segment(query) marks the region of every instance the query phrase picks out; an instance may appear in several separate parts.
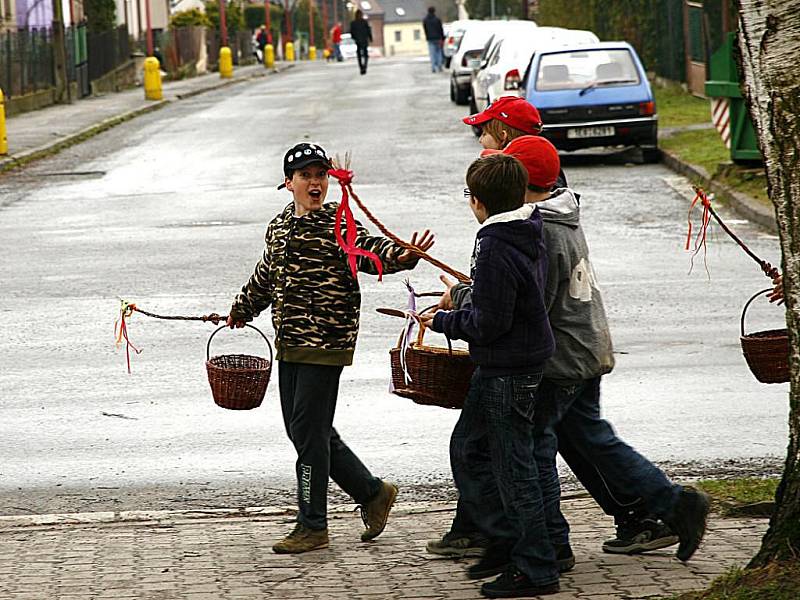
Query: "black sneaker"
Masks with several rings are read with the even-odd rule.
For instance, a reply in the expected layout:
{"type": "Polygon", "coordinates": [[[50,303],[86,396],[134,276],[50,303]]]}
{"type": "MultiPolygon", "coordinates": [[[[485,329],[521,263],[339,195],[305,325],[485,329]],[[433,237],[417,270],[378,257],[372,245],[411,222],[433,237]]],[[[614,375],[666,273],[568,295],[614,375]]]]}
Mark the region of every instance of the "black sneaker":
{"type": "Polygon", "coordinates": [[[560,589],[558,580],[548,584],[533,584],[528,577],[515,566],[511,566],[494,581],[485,583],[481,587],[481,593],[485,596],[491,598],[504,598],[533,597],[558,593],[560,589]]]}
{"type": "Polygon", "coordinates": [[[428,553],[457,558],[476,558],[484,555],[488,541],[484,537],[479,534],[465,534],[449,532],[440,539],[427,541],[426,549],[428,553]]]}
{"type": "Polygon", "coordinates": [[[691,487],[684,487],[679,496],[668,523],[677,534],[679,538],[679,545],[676,555],[678,559],[684,562],[689,560],[698,548],[705,532],[707,518],[710,506],[708,496],[704,493],[691,487]]]}
{"type": "Polygon", "coordinates": [[[556,562],[559,573],[563,573],[572,570],[576,563],[575,557],[570,545],[568,544],[563,545],[553,544],[554,549],[556,556],[556,562]]]}
{"type": "Polygon", "coordinates": [[[467,570],[467,575],[469,579],[482,579],[503,573],[511,564],[511,550],[512,546],[506,543],[500,543],[494,542],[487,547],[483,556],[479,562],[471,566],[467,570]]]}
{"type": "Polygon", "coordinates": [[[654,518],[645,518],[641,520],[624,522],[617,526],[617,535],[615,539],[605,541],[602,546],[602,550],[607,553],[618,554],[626,554],[631,555],[663,548],[679,543],[679,538],[666,524],[654,518]]]}

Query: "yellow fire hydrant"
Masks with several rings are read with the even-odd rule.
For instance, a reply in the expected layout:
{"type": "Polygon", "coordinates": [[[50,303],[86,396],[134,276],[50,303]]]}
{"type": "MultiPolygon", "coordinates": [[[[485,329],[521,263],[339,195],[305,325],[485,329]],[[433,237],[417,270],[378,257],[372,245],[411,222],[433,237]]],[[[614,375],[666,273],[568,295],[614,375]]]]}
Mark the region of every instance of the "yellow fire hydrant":
{"type": "Polygon", "coordinates": [[[4,95],[1,88],[0,91],[0,155],[8,155],[8,147],[6,126],[4,102],[4,95]]]}
{"type": "Polygon", "coordinates": [[[285,60],[291,62],[295,60],[294,46],[292,42],[287,42],[285,46],[285,60]]]}
{"type": "Polygon", "coordinates": [[[315,61],[317,57],[316,54],[316,47],[314,46],[310,46],[309,49],[309,60],[311,61],[315,61]]]}
{"type": "Polygon", "coordinates": [[[219,53],[219,73],[221,78],[231,78],[233,75],[233,66],[231,49],[228,47],[221,47],[219,53]]]}
{"type": "Polygon", "coordinates": [[[154,57],[147,57],[144,62],[144,80],[145,98],[148,100],[162,100],[162,85],[159,60],[154,57]]]}
{"type": "Polygon", "coordinates": [[[264,62],[265,68],[272,69],[274,66],[275,61],[275,57],[274,48],[272,44],[267,44],[264,49],[264,62]]]}

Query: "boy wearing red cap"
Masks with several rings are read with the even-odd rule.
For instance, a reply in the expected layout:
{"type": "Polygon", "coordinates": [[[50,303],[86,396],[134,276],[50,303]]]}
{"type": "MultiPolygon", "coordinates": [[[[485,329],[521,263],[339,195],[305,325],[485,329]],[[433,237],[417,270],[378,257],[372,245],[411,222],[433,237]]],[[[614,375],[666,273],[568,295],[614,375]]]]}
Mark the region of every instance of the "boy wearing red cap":
{"type": "MultiPolygon", "coordinates": [[[[536,203],[543,217],[545,246],[548,252],[548,273],[545,298],[548,315],[556,341],[556,352],[545,364],[542,382],[537,392],[537,409],[541,418],[537,428],[535,447],[549,535],[562,570],[575,563],[568,542],[569,527],[559,508],[559,483],[554,454],[568,448],[569,464],[607,513],[618,519],[618,539],[603,544],[606,552],[632,553],[624,544],[637,543],[640,551],[664,547],[679,542],[678,559],[687,561],[697,548],[704,533],[709,502],[702,493],[670,483],[663,472],[617,437],[609,423],[600,417],[600,380],[614,365],[610,335],[603,304],[589,258],[588,247],[579,222],[579,204],[577,195],[567,188],[550,191],[560,170],[557,150],[543,137],[526,136],[515,139],[502,152],[516,157],[528,169],[529,185],[526,202],[536,203]],[[641,511],[633,515],[647,533],[646,539],[628,540],[620,521],[632,507],[641,511]]],[[[451,288],[440,303],[444,307],[469,303],[470,287],[460,284],[451,288]]],[[[508,563],[508,550],[491,545],[482,562],[485,571],[508,563]]],[[[463,527],[465,519],[457,514],[453,527],[463,527]]],[[[452,456],[454,471],[465,457],[452,456]]],[[[486,149],[485,154],[499,152],[486,149]]]]}

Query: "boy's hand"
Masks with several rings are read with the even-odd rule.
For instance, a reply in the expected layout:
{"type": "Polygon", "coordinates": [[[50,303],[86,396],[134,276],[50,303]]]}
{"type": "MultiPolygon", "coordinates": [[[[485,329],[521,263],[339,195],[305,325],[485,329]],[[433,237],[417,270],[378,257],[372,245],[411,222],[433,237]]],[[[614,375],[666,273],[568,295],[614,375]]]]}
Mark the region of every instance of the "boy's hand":
{"type": "Polygon", "coordinates": [[[775,286],[772,292],[768,296],[770,303],[778,302],[779,305],[784,303],[784,293],[782,279],[782,275],[778,275],[773,281],[775,286]]]}
{"type": "Polygon", "coordinates": [[[242,320],[235,320],[230,316],[228,316],[226,323],[226,325],[232,329],[235,327],[236,328],[242,328],[245,326],[245,322],[242,320]]]}
{"type": "Polygon", "coordinates": [[[426,327],[431,327],[436,312],[438,312],[438,308],[436,311],[431,312],[427,312],[419,315],[419,318],[422,325],[426,327]]]}
{"type": "Polygon", "coordinates": [[[437,305],[437,309],[442,310],[452,310],[454,307],[451,295],[451,290],[457,283],[444,275],[440,275],[440,281],[446,286],[446,290],[440,299],[437,305]]]}
{"type": "MultiPolygon", "coordinates": [[[[413,233],[410,244],[423,251],[426,251],[432,247],[435,241],[434,236],[427,228],[420,236],[417,231],[413,233]]],[[[401,264],[417,258],[417,254],[410,250],[404,250],[398,257],[397,259],[401,264]]]]}

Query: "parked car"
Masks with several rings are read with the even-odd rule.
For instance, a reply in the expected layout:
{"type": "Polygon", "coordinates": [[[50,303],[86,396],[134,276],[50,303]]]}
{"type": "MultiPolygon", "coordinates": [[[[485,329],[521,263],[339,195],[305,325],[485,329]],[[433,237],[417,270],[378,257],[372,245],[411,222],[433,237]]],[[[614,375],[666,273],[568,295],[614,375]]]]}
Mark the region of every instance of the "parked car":
{"type": "Polygon", "coordinates": [[[522,81],[536,48],[586,44],[599,42],[597,36],[592,32],[580,30],[572,30],[556,27],[527,27],[524,21],[509,27],[494,36],[491,46],[480,68],[474,72],[471,82],[471,92],[470,109],[473,113],[481,111],[489,104],[501,96],[508,95],[520,96],[523,92],[522,81]]]}
{"type": "Polygon", "coordinates": [[[525,23],[529,30],[537,26],[531,21],[471,21],[465,27],[461,41],[452,58],[451,65],[450,97],[453,102],[462,105],[468,104],[470,98],[472,73],[480,67],[490,47],[495,35],[510,28],[516,27],[521,23],[525,23]]]}
{"type": "Polygon", "coordinates": [[[340,45],[340,49],[343,59],[352,59],[356,58],[357,52],[356,44],[352,37],[350,33],[343,33],[341,38],[340,45]]]}
{"type": "Polygon", "coordinates": [[[640,147],[645,161],[658,160],[657,139],[658,119],[654,97],[641,62],[632,46],[625,42],[603,42],[593,44],[541,49],[533,56],[526,83],[525,98],[538,108],[544,125],[542,134],[559,149],[569,151],[588,147],[634,145],[640,147]]]}
{"type": "Polygon", "coordinates": [[[452,57],[457,50],[462,38],[467,25],[474,21],[468,20],[459,20],[449,23],[445,23],[443,26],[445,37],[445,42],[443,48],[443,52],[445,63],[445,67],[449,69],[451,64],[452,57]]]}

